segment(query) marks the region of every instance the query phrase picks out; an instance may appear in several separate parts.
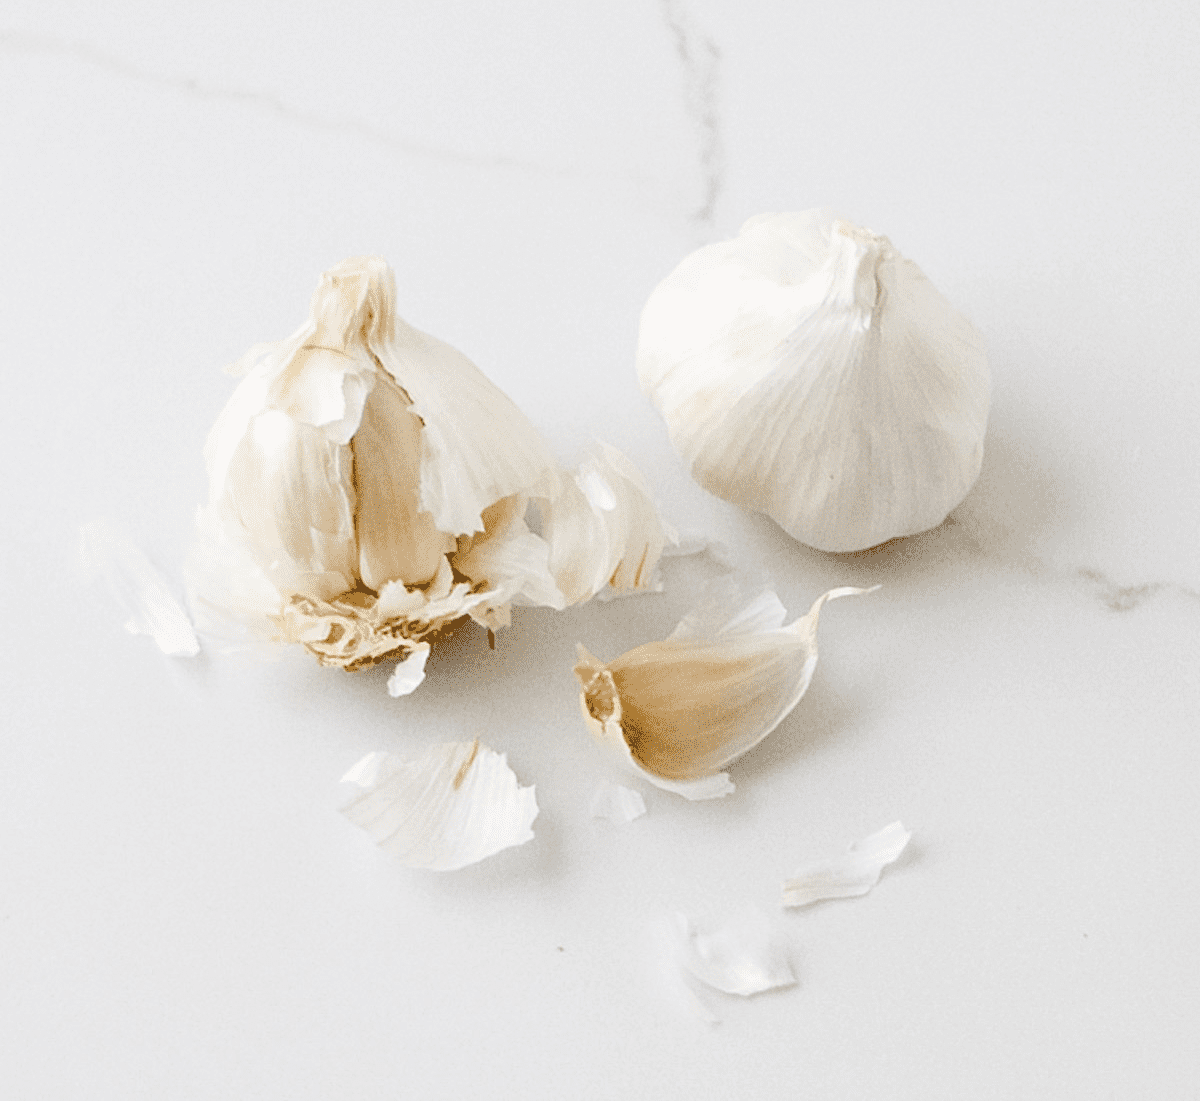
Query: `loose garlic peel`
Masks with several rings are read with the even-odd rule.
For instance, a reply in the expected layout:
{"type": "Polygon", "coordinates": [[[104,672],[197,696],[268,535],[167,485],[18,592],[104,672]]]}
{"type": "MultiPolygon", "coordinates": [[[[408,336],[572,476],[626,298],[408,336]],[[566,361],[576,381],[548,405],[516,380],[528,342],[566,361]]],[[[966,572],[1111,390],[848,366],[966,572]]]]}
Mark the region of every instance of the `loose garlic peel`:
{"type": "Polygon", "coordinates": [[[895,821],[877,832],[849,846],[847,852],[838,857],[809,865],[784,882],[782,890],[783,907],[798,907],[825,900],[858,897],[867,894],[877,883],[885,867],[898,859],[910,840],[911,834],[900,821],[895,821]]]}
{"type": "Polygon", "coordinates": [[[359,790],[341,812],[405,865],[433,870],[455,870],[533,838],[532,824],[538,813],[534,786],[521,787],[504,756],[476,741],[431,745],[419,760],[410,763],[393,754],[382,752],[369,753],[343,776],[343,782],[355,784],[359,790]]]}
{"type": "MultiPolygon", "coordinates": [[[[535,430],[511,401],[460,352],[404,323],[395,313],[395,278],[384,260],[370,257],[349,260],[325,273],[313,298],[310,320],[287,341],[254,348],[236,369],[245,376],[211,431],[205,451],[210,481],[209,503],[199,516],[197,541],[188,565],[188,594],[203,628],[240,646],[278,640],[303,644],[324,664],[355,669],[390,657],[406,662],[467,617],[494,631],[506,625],[514,603],[559,608],[588,599],[606,586],[644,590],[672,533],[663,525],[639,475],[619,452],[609,449],[575,478],[563,473],[535,430]],[[524,518],[533,501],[552,516],[549,539],[532,532],[524,518]],[[600,518],[578,480],[602,485],[614,504],[600,518]],[[580,542],[579,531],[604,536],[580,542]]],[[[393,694],[405,694],[418,684],[423,660],[388,682],[393,694]]]]}
{"type": "Polygon", "coordinates": [[[709,245],[690,255],[653,291],[642,313],[637,359],[640,383],[665,418],[673,444],[702,486],[720,497],[767,514],[798,540],[824,551],[851,552],[937,526],[970,489],[980,470],[991,385],[981,336],[944,299],[915,264],[902,257],[888,240],[824,210],[753,217],[734,240],[709,245]]]}
{"type": "Polygon", "coordinates": [[[874,591],[850,587],[834,589],[820,596],[805,615],[784,628],[785,610],[775,594],[767,590],[737,604],[735,588],[730,584],[715,588],[711,597],[682,621],[667,639],[642,645],[605,664],[580,645],[574,671],[581,684],[581,706],[587,727],[631,768],[656,786],[694,800],[721,797],[735,790],[723,768],[759,743],[790,713],[808,688],[818,659],[816,635],[820,610],[828,600],[874,591]]]}

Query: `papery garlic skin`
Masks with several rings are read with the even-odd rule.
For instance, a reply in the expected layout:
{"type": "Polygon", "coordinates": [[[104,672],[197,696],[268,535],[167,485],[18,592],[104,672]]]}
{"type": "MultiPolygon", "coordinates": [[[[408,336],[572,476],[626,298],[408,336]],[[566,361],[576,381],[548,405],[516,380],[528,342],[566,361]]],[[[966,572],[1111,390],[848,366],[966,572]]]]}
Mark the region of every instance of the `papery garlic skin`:
{"type": "Polygon", "coordinates": [[[783,907],[799,907],[826,900],[859,897],[868,893],[878,882],[884,868],[899,858],[912,836],[900,820],[849,846],[847,852],[838,857],[809,865],[784,882],[782,890],[783,907]]]}
{"type": "Polygon", "coordinates": [[[111,521],[99,520],[82,525],[80,546],[82,566],[91,579],[103,579],[112,595],[123,607],[129,618],[124,625],[131,634],[150,635],[164,653],[173,656],[195,656],[201,650],[193,626],[166,579],[131,538],[111,521]]]}
{"type": "Polygon", "coordinates": [[[796,540],[833,553],[855,551],[936,527],[964,497],[979,475],[990,397],[990,378],[982,338],[970,323],[952,308],[916,266],[883,238],[825,209],[760,216],[746,222],[737,238],[704,247],[686,258],[652,293],[642,313],[636,366],[643,389],[664,416],[674,445],[701,486],[727,500],[768,514],[796,540]]]}
{"type": "Polygon", "coordinates": [[[694,800],[722,797],[736,789],[723,769],[766,737],[792,711],[809,686],[817,661],[816,630],[821,609],[827,600],[874,591],[847,587],[831,590],[817,599],[806,615],[783,627],[786,612],[775,593],[766,590],[749,600],[738,600],[732,584],[713,587],[711,598],[682,620],[668,639],[640,646],[607,663],[601,662],[580,645],[575,672],[581,684],[581,707],[587,727],[634,771],[658,787],[694,800]]]}
{"type": "Polygon", "coordinates": [[[406,761],[394,754],[379,751],[368,754],[341,778],[357,787],[354,797],[342,809],[343,814],[407,866],[438,871],[456,870],[534,838],[532,824],[538,813],[534,786],[521,786],[503,755],[476,741],[431,745],[417,761],[406,761]]]}

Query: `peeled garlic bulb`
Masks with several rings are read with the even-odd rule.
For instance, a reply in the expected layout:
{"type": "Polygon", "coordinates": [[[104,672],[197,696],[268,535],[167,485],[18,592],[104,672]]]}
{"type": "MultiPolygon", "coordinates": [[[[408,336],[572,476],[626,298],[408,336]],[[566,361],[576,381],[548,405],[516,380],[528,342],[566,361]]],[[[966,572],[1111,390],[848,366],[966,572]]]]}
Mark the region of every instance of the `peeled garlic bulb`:
{"type": "Polygon", "coordinates": [[[356,669],[388,658],[401,662],[388,684],[392,695],[406,695],[421,683],[430,642],[465,617],[493,630],[506,626],[514,603],[559,608],[588,599],[603,588],[647,589],[663,547],[674,538],[660,520],[640,475],[612,448],[574,478],[564,473],[528,419],[460,351],[406,324],[395,312],[395,277],[383,259],[362,256],[325,272],[312,301],[310,319],[288,340],[254,349],[241,364],[244,376],[210,433],[205,452],[211,488],[188,569],[189,597],[204,630],[242,646],[267,641],[300,642],[324,664],[356,669]],[[525,523],[533,501],[547,517],[545,538],[525,523]],[[585,478],[602,508],[579,488],[585,478]]]}
{"type": "Polygon", "coordinates": [[[664,416],[674,445],[700,484],[718,496],[767,514],[797,540],[823,551],[857,551],[937,526],[968,492],[980,472],[991,385],[982,339],[972,325],[951,307],[915,264],[901,256],[888,240],[824,210],[752,217],[733,240],[709,245],[688,256],[652,293],[642,313],[637,362],[642,387],[664,416]]]}

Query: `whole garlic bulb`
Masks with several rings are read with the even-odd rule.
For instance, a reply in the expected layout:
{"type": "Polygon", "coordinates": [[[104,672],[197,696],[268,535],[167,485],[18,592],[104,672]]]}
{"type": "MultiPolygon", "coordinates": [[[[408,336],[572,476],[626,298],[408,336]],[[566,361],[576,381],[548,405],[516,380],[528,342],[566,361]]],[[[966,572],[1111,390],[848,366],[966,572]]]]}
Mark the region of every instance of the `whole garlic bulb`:
{"type": "Polygon", "coordinates": [[[712,244],[692,253],[653,291],[642,313],[637,359],[640,384],[665,418],[674,445],[699,483],[718,496],[767,514],[797,540],[821,550],[848,553],[937,526],[968,492],[980,472],[991,385],[981,336],[952,308],[918,268],[884,238],[824,210],[752,217],[733,240],[712,244]]]}

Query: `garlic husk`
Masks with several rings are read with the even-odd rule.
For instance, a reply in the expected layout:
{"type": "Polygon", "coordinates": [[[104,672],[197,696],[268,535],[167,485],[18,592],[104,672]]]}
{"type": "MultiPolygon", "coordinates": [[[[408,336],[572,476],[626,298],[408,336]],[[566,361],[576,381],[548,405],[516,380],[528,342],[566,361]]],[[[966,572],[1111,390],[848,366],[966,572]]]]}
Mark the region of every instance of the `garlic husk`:
{"type": "Polygon", "coordinates": [[[901,256],[889,241],[825,209],[761,216],[746,222],[737,238],[704,247],[686,258],[652,293],[642,313],[637,359],[640,384],[665,418],[673,444],[703,487],[727,500],[767,514],[797,540],[824,551],[851,552],[936,527],[965,496],[980,471],[990,395],[990,380],[982,337],[951,307],[915,264],[901,256]]]}
{"type": "Polygon", "coordinates": [[[674,916],[674,932],[678,962],[698,980],[719,991],[746,997],[772,989],[794,985],[797,981],[783,940],[772,928],[767,917],[755,908],[747,908],[723,924],[709,928],[698,927],[687,915],[677,912],[674,916]]]}
{"type": "Polygon", "coordinates": [[[341,778],[361,789],[341,811],[380,846],[411,867],[433,870],[456,870],[531,839],[538,810],[534,786],[521,787],[503,755],[476,741],[431,745],[419,760],[410,763],[391,753],[373,752],[362,759],[341,778]]]}
{"type": "Polygon", "coordinates": [[[818,657],[816,634],[820,610],[828,600],[874,591],[843,586],[817,598],[807,614],[784,627],[786,612],[776,595],[768,589],[746,600],[731,580],[713,585],[706,600],[682,620],[668,639],[642,645],[607,663],[599,661],[580,644],[575,672],[581,684],[581,706],[587,727],[631,769],[656,786],[694,800],[722,797],[735,789],[723,768],[758,744],[792,711],[809,686],[818,657]]]}
{"type": "Polygon", "coordinates": [[[786,907],[799,907],[826,900],[857,897],[867,894],[878,881],[884,867],[896,860],[904,850],[912,835],[899,820],[858,842],[851,844],[846,853],[836,858],[809,865],[784,882],[782,904],[786,907]]]}
{"type": "MultiPolygon", "coordinates": [[[[205,629],[239,646],[278,640],[303,644],[324,664],[353,669],[391,658],[404,662],[467,617],[492,630],[507,625],[513,603],[559,608],[594,594],[593,579],[636,588],[638,578],[621,574],[624,557],[608,541],[576,556],[531,531],[525,518],[534,499],[573,529],[572,515],[589,511],[575,480],[563,473],[530,422],[464,355],[396,317],[394,276],[382,259],[368,257],[349,260],[325,273],[313,298],[310,320],[287,341],[255,347],[237,367],[245,376],[214,426],[205,449],[210,481],[209,501],[198,518],[198,540],[189,563],[189,597],[205,629]],[[563,594],[559,577],[570,580],[571,597],[563,594]]],[[[648,497],[630,490],[618,509],[621,531],[648,573],[668,537],[648,497]]],[[[406,695],[413,678],[401,673],[391,687],[406,695]]],[[[610,463],[629,463],[614,451],[610,463]]]]}
{"type": "Polygon", "coordinates": [[[591,805],[591,817],[605,819],[619,825],[627,824],[646,813],[646,806],[643,796],[637,791],[621,785],[606,782],[597,790],[591,805]]]}
{"type": "Polygon", "coordinates": [[[164,653],[173,656],[196,656],[200,648],[193,626],[166,579],[131,538],[110,520],[98,520],[83,525],[80,532],[80,552],[85,575],[92,580],[103,579],[112,595],[122,606],[129,617],[124,626],[130,633],[150,635],[164,653]]]}

